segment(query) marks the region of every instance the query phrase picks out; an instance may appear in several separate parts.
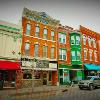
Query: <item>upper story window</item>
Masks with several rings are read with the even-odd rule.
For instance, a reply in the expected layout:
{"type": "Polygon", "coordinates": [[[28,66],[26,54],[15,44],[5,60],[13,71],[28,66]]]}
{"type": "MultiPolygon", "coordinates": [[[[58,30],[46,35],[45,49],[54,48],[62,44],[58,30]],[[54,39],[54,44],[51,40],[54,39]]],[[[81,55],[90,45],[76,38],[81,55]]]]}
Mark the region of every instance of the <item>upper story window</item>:
{"type": "Polygon", "coordinates": [[[81,55],[80,51],[77,51],[77,59],[78,61],[81,60],[81,55]]]}
{"type": "Polygon", "coordinates": [[[25,55],[28,56],[29,56],[30,46],[30,44],[29,43],[25,43],[25,55]]]}
{"type": "Polygon", "coordinates": [[[54,55],[55,53],[54,52],[55,48],[53,46],[51,49],[51,59],[54,59],[54,55]]]}
{"type": "Polygon", "coordinates": [[[59,49],[59,59],[62,60],[66,60],[66,49],[59,49]]]}
{"type": "Polygon", "coordinates": [[[40,30],[39,26],[34,27],[36,28],[35,32],[35,36],[38,37],[39,37],[39,30],[40,30]]]}
{"type": "Polygon", "coordinates": [[[43,57],[47,58],[47,51],[48,47],[47,46],[43,46],[43,57]]]}
{"type": "Polygon", "coordinates": [[[26,35],[30,35],[31,25],[29,24],[27,24],[26,29],[26,35]]]}
{"type": "Polygon", "coordinates": [[[71,45],[74,45],[75,43],[75,36],[71,36],[71,45]]]}
{"type": "Polygon", "coordinates": [[[86,42],[87,38],[84,34],[83,36],[83,44],[86,45],[86,42]]]}
{"type": "Polygon", "coordinates": [[[92,43],[91,39],[92,40],[89,36],[88,39],[88,43],[91,48],[91,41],[92,43]]]}
{"type": "Polygon", "coordinates": [[[38,56],[39,50],[39,46],[40,45],[36,44],[34,46],[34,57],[38,57],[39,55],[38,56]]]}
{"type": "Polygon", "coordinates": [[[87,60],[87,49],[84,49],[84,60],[87,60]]]}
{"type": "Polygon", "coordinates": [[[93,51],[91,50],[89,51],[90,61],[94,60],[92,58],[92,55],[93,51]]]}
{"type": "Polygon", "coordinates": [[[96,63],[97,60],[97,51],[94,51],[94,59],[96,63]]]}
{"type": "Polygon", "coordinates": [[[67,44],[66,43],[66,34],[60,33],[59,34],[59,43],[67,44]]]}
{"type": "Polygon", "coordinates": [[[48,31],[45,27],[44,29],[44,31],[43,38],[46,39],[47,39],[47,35],[48,31]]]}
{"type": "Polygon", "coordinates": [[[54,41],[54,31],[51,31],[51,40],[54,41]]]}
{"type": "Polygon", "coordinates": [[[75,51],[72,51],[71,53],[72,61],[76,61],[76,56],[75,51]]]}
{"type": "Polygon", "coordinates": [[[96,40],[94,39],[92,39],[94,48],[96,48],[96,40]]]}
{"type": "Polygon", "coordinates": [[[80,36],[76,36],[76,45],[80,45],[80,36]]]}

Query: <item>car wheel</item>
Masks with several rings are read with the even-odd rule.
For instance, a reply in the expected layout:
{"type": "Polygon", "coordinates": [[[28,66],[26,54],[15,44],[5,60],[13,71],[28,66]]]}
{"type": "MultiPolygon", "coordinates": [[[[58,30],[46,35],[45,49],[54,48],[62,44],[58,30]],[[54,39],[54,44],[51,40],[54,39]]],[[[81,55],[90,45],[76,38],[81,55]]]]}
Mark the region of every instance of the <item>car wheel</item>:
{"type": "Polygon", "coordinates": [[[90,84],[89,87],[90,90],[93,90],[94,88],[93,84],[90,84]]]}
{"type": "Polygon", "coordinates": [[[80,90],[84,89],[82,88],[84,87],[79,87],[80,90]]]}

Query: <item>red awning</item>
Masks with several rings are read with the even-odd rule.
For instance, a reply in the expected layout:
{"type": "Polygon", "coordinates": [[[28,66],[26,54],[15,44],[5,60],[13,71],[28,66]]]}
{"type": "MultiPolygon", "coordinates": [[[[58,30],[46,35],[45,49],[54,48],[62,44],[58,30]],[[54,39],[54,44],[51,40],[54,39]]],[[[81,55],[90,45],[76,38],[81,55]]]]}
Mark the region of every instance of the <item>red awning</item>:
{"type": "Polygon", "coordinates": [[[0,61],[0,70],[17,70],[21,69],[20,66],[20,62],[16,62],[6,61],[0,61]]]}

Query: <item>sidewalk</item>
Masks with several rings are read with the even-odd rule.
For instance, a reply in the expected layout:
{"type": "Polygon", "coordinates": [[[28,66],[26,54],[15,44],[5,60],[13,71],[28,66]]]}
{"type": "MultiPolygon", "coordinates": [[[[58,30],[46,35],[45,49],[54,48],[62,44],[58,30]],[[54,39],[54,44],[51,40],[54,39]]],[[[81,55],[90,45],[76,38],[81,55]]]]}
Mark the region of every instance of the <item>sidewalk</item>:
{"type": "Polygon", "coordinates": [[[41,98],[48,96],[55,95],[62,95],[64,91],[65,93],[68,89],[69,88],[64,85],[61,86],[49,86],[35,87],[33,89],[31,88],[26,88],[20,89],[14,90],[16,89],[6,90],[0,90],[0,100],[25,100],[30,99],[28,100],[32,99],[41,98]]]}

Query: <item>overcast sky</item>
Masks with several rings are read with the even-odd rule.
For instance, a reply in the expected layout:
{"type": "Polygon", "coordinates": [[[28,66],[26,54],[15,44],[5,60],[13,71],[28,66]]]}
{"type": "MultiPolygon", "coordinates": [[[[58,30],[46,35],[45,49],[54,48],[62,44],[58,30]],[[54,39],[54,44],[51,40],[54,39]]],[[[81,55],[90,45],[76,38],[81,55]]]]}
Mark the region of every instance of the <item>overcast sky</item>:
{"type": "Polygon", "coordinates": [[[61,24],[70,26],[74,28],[75,29],[79,29],[79,25],[82,25],[92,30],[100,33],[100,0],[0,0],[0,20],[2,20],[10,22],[17,24],[21,18],[23,9],[23,7],[26,7],[32,10],[38,11],[41,12],[45,12],[49,15],[58,20],[60,20],[61,24]]]}

